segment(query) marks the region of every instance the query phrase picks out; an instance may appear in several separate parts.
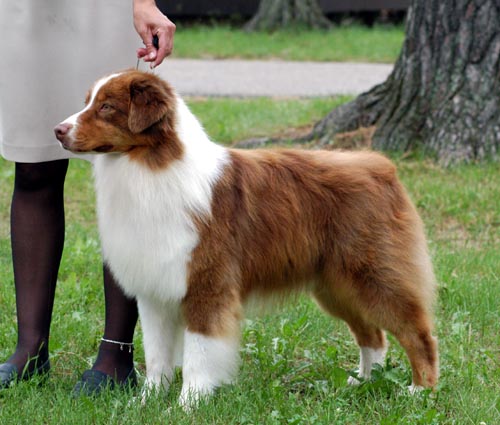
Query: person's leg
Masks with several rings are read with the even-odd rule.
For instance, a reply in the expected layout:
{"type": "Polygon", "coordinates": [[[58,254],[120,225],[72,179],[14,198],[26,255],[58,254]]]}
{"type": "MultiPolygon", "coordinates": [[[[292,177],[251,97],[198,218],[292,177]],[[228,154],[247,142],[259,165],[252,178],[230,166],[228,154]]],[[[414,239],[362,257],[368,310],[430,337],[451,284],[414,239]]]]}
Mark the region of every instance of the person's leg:
{"type": "Polygon", "coordinates": [[[105,319],[105,327],[103,339],[100,345],[97,358],[91,370],[85,371],[73,390],[73,396],[78,397],[83,396],[93,396],[97,395],[106,388],[114,388],[116,384],[125,386],[135,386],[137,381],[133,363],[133,336],[138,316],[136,301],[125,296],[121,289],[115,281],[112,274],[108,268],[104,265],[105,319]]]}
{"type": "MultiPolygon", "coordinates": [[[[60,160],[41,163],[17,163],[11,211],[11,234],[18,323],[18,340],[16,351],[8,360],[21,373],[26,366],[29,373],[48,359],[48,343],[52,311],[58,271],[64,243],[65,222],[64,217],[64,182],[69,160],[60,160]]],[[[106,306],[106,316],[104,338],[124,342],[132,342],[135,327],[138,315],[135,301],[126,297],[114,281],[110,272],[104,267],[104,282],[106,306]]],[[[94,368],[122,381],[128,374],[133,366],[133,355],[125,346],[123,351],[119,345],[102,342],[94,368]]]]}
{"type": "MultiPolygon", "coordinates": [[[[106,265],[104,267],[105,315],[105,328],[103,338],[108,341],[113,341],[128,344],[132,343],[134,332],[138,317],[137,305],[135,300],[127,297],[115,281],[112,274],[106,265]]],[[[98,355],[92,369],[105,373],[116,379],[118,382],[122,382],[130,373],[133,367],[133,348],[129,345],[121,345],[116,343],[101,341],[98,355]]]]}
{"type": "Polygon", "coordinates": [[[11,210],[11,237],[18,325],[18,340],[16,350],[7,362],[16,366],[20,374],[27,364],[27,371],[31,371],[48,359],[48,341],[53,304],[58,271],[63,248],[65,227],[63,193],[65,177],[68,165],[68,160],[38,163],[15,163],[15,182],[11,210]]]}

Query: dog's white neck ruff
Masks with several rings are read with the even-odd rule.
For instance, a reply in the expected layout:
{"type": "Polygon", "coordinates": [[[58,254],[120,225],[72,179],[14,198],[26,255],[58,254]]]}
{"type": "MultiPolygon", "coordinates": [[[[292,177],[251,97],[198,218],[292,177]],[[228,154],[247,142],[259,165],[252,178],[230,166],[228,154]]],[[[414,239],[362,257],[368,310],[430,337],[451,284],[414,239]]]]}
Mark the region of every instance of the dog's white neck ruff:
{"type": "Polygon", "coordinates": [[[164,170],[151,170],[146,165],[129,159],[127,155],[115,154],[97,155],[94,163],[99,223],[104,258],[127,293],[132,296],[143,296],[164,301],[179,301],[186,293],[187,268],[192,252],[199,240],[198,232],[193,222],[193,215],[202,216],[211,214],[212,188],[220,177],[229,159],[228,150],[210,141],[200,124],[181,99],[177,98],[176,110],[177,114],[176,131],[184,150],[182,158],[171,163],[164,170]]]}

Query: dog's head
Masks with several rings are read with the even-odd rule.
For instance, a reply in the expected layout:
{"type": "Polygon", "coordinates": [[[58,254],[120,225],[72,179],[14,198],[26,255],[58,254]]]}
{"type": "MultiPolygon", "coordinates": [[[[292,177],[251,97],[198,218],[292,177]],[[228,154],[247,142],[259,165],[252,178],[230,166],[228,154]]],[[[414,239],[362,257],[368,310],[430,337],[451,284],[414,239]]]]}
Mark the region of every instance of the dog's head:
{"type": "Polygon", "coordinates": [[[164,81],[153,74],[134,70],[130,70],[107,76],[98,80],[87,94],[84,109],[68,118],[56,126],[54,130],[57,138],[65,149],[75,152],[129,152],[137,148],[151,148],[160,143],[168,143],[169,135],[175,134],[175,107],[176,97],[170,86],[164,81]]]}

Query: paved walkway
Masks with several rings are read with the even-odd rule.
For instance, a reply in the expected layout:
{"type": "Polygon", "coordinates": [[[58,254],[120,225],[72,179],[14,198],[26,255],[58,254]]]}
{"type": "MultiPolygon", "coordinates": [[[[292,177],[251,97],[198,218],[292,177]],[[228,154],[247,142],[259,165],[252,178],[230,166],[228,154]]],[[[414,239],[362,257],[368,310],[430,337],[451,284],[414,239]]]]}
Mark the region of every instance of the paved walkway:
{"type": "Polygon", "coordinates": [[[244,97],[266,96],[279,97],[309,97],[328,96],[340,94],[350,94],[355,95],[365,91],[377,84],[384,81],[391,72],[393,65],[379,64],[349,63],[314,62],[223,60],[167,59],[156,72],[172,84],[182,96],[221,96],[244,97]]]}

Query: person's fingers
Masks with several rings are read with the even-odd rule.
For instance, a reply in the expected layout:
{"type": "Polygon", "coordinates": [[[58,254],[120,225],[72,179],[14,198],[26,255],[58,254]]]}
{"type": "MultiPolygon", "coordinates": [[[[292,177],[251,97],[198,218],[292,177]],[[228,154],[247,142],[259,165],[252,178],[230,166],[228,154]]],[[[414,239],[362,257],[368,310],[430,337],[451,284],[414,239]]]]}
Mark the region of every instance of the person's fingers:
{"type": "Polygon", "coordinates": [[[146,62],[152,62],[156,60],[157,56],[157,50],[151,42],[144,47],[140,48],[136,50],[137,56],[139,59],[143,59],[146,62]]]}
{"type": "Polygon", "coordinates": [[[155,47],[154,47],[152,43],[151,43],[147,45],[146,46],[147,53],[144,59],[145,61],[150,62],[154,62],[157,57],[157,51],[155,47]]]}
{"type": "Polygon", "coordinates": [[[153,34],[151,28],[146,28],[138,32],[145,46],[144,48],[139,48],[137,51],[138,57],[143,59],[148,62],[154,61],[156,59],[157,55],[156,49],[153,45],[153,34]]]}
{"type": "Polygon", "coordinates": [[[137,56],[137,58],[141,59],[148,54],[148,52],[146,48],[140,48],[136,50],[137,56]]]}
{"type": "Polygon", "coordinates": [[[164,16],[164,23],[161,28],[158,29],[156,33],[158,37],[159,41],[159,49],[157,58],[155,62],[154,66],[161,64],[165,57],[171,54],[173,49],[174,34],[176,30],[176,25],[165,16],[164,16]]]}
{"type": "Polygon", "coordinates": [[[157,34],[159,43],[159,47],[157,51],[157,56],[155,61],[153,65],[155,67],[161,64],[164,58],[170,54],[172,50],[173,46],[172,37],[169,37],[166,32],[159,31],[157,34]]]}
{"type": "Polygon", "coordinates": [[[173,51],[173,39],[176,27],[169,19],[162,15],[164,19],[162,21],[156,28],[150,26],[139,33],[145,46],[136,50],[138,58],[151,63],[151,69],[161,64],[165,57],[167,57],[173,51]]]}

